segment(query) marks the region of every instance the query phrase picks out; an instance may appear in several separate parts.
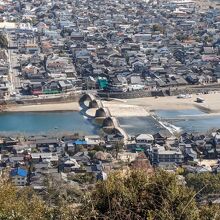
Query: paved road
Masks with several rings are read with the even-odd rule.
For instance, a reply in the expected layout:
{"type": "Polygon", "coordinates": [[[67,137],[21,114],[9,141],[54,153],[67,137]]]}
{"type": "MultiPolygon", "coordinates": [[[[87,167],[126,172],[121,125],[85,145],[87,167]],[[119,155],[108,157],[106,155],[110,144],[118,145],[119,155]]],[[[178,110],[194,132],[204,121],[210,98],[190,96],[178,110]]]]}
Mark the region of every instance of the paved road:
{"type": "MultiPolygon", "coordinates": [[[[10,95],[13,95],[19,92],[19,87],[20,89],[21,85],[19,77],[19,72],[17,68],[19,64],[18,63],[18,54],[16,52],[18,51],[15,49],[10,49],[8,50],[9,60],[9,72],[10,88],[9,86],[10,95]]],[[[9,45],[12,45],[13,43],[12,37],[9,32],[8,37],[9,45]]]]}

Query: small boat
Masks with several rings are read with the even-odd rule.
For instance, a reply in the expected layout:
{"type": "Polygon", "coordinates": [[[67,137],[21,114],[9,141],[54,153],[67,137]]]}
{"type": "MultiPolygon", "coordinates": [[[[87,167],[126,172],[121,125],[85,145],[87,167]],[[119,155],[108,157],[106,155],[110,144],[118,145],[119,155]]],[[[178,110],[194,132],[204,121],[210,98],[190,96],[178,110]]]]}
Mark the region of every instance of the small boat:
{"type": "Polygon", "coordinates": [[[203,103],[205,100],[203,98],[199,97],[197,97],[196,102],[199,103],[203,103]]]}
{"type": "Polygon", "coordinates": [[[185,95],[184,94],[180,94],[176,97],[179,98],[185,98],[185,95]]]}
{"type": "Polygon", "coordinates": [[[187,99],[188,98],[192,98],[192,95],[190,94],[180,94],[176,97],[178,98],[187,99]]]}

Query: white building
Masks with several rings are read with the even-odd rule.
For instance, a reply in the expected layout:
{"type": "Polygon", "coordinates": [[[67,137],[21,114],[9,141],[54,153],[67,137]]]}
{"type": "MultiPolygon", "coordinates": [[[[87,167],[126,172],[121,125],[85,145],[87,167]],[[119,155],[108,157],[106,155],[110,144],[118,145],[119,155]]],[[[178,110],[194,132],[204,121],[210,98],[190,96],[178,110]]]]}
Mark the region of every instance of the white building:
{"type": "Polygon", "coordinates": [[[137,146],[141,147],[144,146],[151,144],[153,144],[154,140],[154,139],[153,135],[149,134],[139,134],[139,135],[135,137],[137,146]]]}

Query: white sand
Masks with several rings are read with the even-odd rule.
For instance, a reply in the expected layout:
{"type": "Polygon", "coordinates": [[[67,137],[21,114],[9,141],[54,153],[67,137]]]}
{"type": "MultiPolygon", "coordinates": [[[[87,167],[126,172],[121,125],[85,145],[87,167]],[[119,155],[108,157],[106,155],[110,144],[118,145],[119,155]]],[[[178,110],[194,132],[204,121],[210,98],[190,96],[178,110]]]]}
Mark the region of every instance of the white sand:
{"type": "MultiPolygon", "coordinates": [[[[118,99],[115,99],[111,101],[103,101],[104,107],[108,107],[112,115],[116,117],[122,116],[120,117],[139,116],[148,116],[151,111],[158,110],[176,110],[193,109],[197,108],[201,110],[210,114],[220,115],[220,93],[211,93],[213,94],[192,95],[192,98],[184,99],[179,99],[175,96],[160,97],[156,98],[154,97],[150,97],[131,99],[122,100],[118,99]],[[204,98],[205,102],[203,103],[199,103],[195,102],[197,97],[204,98]]],[[[90,109],[86,112],[90,115],[94,117],[96,109],[90,109]]]]}
{"type": "MultiPolygon", "coordinates": [[[[108,107],[112,115],[113,116],[117,117],[121,116],[125,117],[134,116],[149,116],[150,111],[157,110],[174,110],[189,109],[198,108],[211,114],[220,114],[220,93],[211,93],[213,94],[193,95],[192,94],[192,98],[186,99],[179,99],[175,96],[159,97],[158,98],[152,97],[141,98],[122,100],[117,99],[112,101],[103,101],[104,107],[108,107]],[[197,97],[202,97],[206,101],[203,103],[196,103],[195,101],[197,97]]],[[[24,105],[8,106],[5,111],[12,112],[26,112],[30,111],[34,112],[51,111],[80,111],[79,102],[71,102],[69,103],[46,104],[30,105],[24,105]]],[[[92,116],[94,116],[96,109],[90,109],[87,113],[92,116]]]]}
{"type": "Polygon", "coordinates": [[[112,116],[117,117],[121,116],[121,117],[138,116],[148,116],[149,114],[149,112],[145,110],[146,109],[142,106],[141,106],[130,104],[119,102],[118,101],[108,102],[104,101],[103,103],[104,107],[108,107],[110,111],[112,116]]]}
{"type": "MultiPolygon", "coordinates": [[[[142,106],[130,105],[116,101],[111,102],[103,101],[103,105],[108,108],[111,114],[111,116],[116,117],[124,117],[141,116],[148,116],[149,114],[142,106]]],[[[92,109],[88,109],[86,112],[87,115],[94,117],[97,109],[95,108],[90,108],[92,109]]]]}
{"type": "Polygon", "coordinates": [[[71,102],[69,103],[63,103],[51,104],[47,104],[29,105],[22,105],[10,106],[5,109],[5,111],[10,112],[37,112],[54,111],[79,111],[79,106],[78,102],[71,102]]]}
{"type": "Polygon", "coordinates": [[[220,93],[211,93],[213,94],[192,95],[192,98],[184,99],[179,99],[175,96],[160,97],[156,98],[154,97],[150,97],[134,99],[130,99],[126,100],[126,104],[128,104],[142,106],[148,111],[154,110],[171,109],[176,110],[187,109],[198,108],[205,111],[209,113],[220,113],[220,93]],[[201,97],[205,100],[204,103],[199,103],[195,102],[197,97],[201,97]]]}

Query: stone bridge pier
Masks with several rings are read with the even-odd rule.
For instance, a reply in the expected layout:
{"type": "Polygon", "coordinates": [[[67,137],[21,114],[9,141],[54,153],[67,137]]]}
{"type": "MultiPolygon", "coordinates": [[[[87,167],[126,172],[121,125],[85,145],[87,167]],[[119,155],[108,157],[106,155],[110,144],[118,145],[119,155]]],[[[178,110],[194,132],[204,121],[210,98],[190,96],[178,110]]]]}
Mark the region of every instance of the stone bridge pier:
{"type": "Polygon", "coordinates": [[[108,108],[103,106],[103,104],[101,100],[96,97],[92,94],[86,93],[80,98],[80,102],[79,100],[81,106],[84,105],[85,107],[84,111],[86,112],[95,110],[95,112],[93,115],[97,123],[101,125],[102,129],[107,133],[115,133],[115,132],[119,133],[124,136],[124,140],[128,140],[129,138],[128,134],[121,128],[119,123],[116,117],[112,117],[112,116],[108,108]]]}

